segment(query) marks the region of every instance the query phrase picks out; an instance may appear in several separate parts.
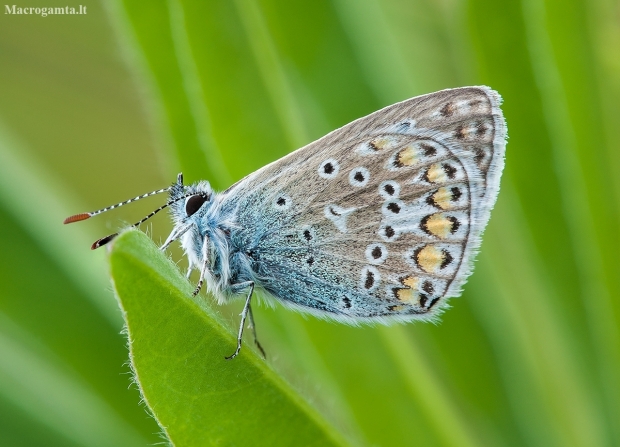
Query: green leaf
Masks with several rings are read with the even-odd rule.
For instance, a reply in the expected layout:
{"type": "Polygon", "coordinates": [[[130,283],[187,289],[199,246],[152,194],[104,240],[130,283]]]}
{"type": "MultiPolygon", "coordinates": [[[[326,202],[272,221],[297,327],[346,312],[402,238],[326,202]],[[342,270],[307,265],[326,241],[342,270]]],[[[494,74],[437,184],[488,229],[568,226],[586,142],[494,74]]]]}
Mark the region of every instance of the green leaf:
{"type": "Polygon", "coordinates": [[[337,433],[300,395],[281,379],[247,345],[232,362],[223,358],[234,351],[236,342],[233,333],[205,306],[190,298],[192,289],[171,260],[161,253],[148,237],[137,231],[126,231],[114,243],[109,260],[116,293],[123,310],[128,332],[131,362],[145,401],[172,443],[179,446],[202,446],[208,443],[228,445],[343,445],[343,441],[337,433]]]}

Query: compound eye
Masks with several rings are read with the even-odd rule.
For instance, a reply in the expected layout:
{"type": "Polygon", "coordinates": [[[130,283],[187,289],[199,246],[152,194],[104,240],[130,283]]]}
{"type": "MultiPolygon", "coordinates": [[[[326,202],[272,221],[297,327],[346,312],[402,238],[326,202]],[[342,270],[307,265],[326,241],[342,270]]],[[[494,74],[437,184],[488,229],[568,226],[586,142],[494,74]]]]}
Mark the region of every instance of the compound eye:
{"type": "Polygon", "coordinates": [[[207,199],[207,198],[199,194],[193,195],[188,198],[185,205],[187,217],[189,217],[196,213],[207,199]]]}

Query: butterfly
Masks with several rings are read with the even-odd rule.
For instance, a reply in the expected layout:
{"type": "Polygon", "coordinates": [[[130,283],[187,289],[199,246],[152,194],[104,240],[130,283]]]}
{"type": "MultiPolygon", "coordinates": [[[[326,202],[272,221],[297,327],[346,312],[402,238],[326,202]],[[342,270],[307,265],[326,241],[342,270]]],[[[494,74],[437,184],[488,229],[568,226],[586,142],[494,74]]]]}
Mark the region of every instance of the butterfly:
{"type": "MultiPolygon", "coordinates": [[[[207,180],[184,186],[182,173],[173,185],[91,213],[84,213],[66,218],[65,223],[79,221],[145,197],[167,191],[169,201],[135,224],[139,224],[169,206],[174,226],[162,249],[179,240],[189,260],[188,277],[194,268],[201,273],[194,294],[200,291],[204,283],[220,303],[240,294],[246,295],[235,351],[227,360],[239,354],[246,317],[256,335],[250,302],[256,287],[292,309],[349,324],[433,321],[448,307],[448,298],[458,296],[473,267],[473,262],[498,194],[506,143],[506,127],[499,94],[485,86],[450,89],[408,99],[363,117],[254,172],[220,193],[214,192],[207,180]]],[[[93,249],[112,241],[116,233],[94,242],[93,249]]]]}

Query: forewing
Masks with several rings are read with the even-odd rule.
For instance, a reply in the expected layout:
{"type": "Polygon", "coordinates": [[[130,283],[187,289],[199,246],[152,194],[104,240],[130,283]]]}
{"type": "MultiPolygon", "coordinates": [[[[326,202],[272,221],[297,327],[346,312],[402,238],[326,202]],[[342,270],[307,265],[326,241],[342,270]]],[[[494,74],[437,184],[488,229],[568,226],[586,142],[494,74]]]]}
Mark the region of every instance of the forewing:
{"type": "Polygon", "coordinates": [[[235,207],[245,246],[250,247],[263,287],[280,299],[322,315],[353,322],[362,319],[431,319],[445,304],[447,298],[460,294],[460,288],[471,272],[473,259],[497,196],[504,157],[506,132],[498,94],[486,87],[467,87],[441,91],[395,104],[349,124],[265,167],[239,182],[222,195],[222,206],[235,207]]]}

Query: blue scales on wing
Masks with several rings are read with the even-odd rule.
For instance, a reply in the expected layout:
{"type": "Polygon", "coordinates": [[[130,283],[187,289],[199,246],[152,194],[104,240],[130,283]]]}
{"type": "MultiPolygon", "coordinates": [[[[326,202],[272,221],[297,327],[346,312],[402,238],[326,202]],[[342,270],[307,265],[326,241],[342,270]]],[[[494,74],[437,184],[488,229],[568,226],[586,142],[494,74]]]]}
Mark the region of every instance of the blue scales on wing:
{"type": "Polygon", "coordinates": [[[504,159],[506,132],[498,94],[485,87],[469,87],[439,92],[411,99],[388,107],[351,123],[259,170],[234,185],[215,199],[223,213],[235,217],[231,230],[232,256],[230,266],[238,281],[251,280],[284,303],[319,316],[334,318],[344,322],[432,319],[446,306],[447,298],[459,295],[462,286],[471,272],[473,259],[480,245],[480,239],[497,196],[504,159]]]}

